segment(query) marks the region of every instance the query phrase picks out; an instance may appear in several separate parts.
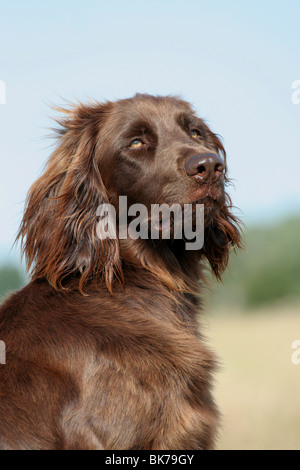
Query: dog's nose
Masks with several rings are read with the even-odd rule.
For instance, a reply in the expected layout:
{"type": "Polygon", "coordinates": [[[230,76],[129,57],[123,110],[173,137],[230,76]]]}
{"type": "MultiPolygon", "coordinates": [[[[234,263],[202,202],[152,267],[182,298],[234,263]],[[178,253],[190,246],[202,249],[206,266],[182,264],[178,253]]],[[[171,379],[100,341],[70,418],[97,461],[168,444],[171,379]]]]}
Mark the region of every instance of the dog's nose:
{"type": "Polygon", "coordinates": [[[186,172],[188,176],[194,177],[201,182],[217,182],[224,174],[224,163],[218,155],[211,153],[200,153],[194,155],[186,160],[185,165],[186,172]]]}

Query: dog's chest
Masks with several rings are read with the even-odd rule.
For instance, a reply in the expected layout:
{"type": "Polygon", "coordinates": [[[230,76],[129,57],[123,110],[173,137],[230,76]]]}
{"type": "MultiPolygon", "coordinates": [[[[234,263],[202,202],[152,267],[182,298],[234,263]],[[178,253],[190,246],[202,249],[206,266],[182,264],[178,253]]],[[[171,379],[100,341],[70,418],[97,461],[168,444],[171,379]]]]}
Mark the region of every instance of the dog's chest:
{"type": "Polygon", "coordinates": [[[180,305],[178,311],[173,311],[173,323],[168,310],[164,318],[160,314],[155,317],[151,315],[151,309],[156,307],[155,301],[148,308],[148,314],[143,316],[138,310],[129,312],[126,320],[103,326],[98,331],[99,336],[103,335],[103,341],[98,340],[99,348],[96,354],[96,359],[86,369],[83,384],[83,394],[84,412],[96,433],[97,437],[103,444],[105,448],[134,449],[169,448],[199,448],[204,444],[200,443],[206,431],[203,422],[213,420],[216,412],[210,393],[211,374],[214,368],[214,358],[201,341],[192,323],[187,327],[184,318],[186,314],[185,305],[180,305]]]}

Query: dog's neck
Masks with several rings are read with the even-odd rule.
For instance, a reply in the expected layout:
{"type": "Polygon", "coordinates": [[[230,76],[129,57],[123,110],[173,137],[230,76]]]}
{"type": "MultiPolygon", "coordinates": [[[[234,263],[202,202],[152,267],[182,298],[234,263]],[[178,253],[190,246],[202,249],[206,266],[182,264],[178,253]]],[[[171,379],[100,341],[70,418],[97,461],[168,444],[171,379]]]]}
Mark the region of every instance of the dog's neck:
{"type": "Polygon", "coordinates": [[[146,270],[152,276],[158,280],[172,291],[176,291],[185,293],[196,294],[199,287],[199,279],[203,279],[200,261],[201,255],[201,251],[185,251],[183,240],[159,240],[154,242],[151,240],[133,240],[129,239],[124,240],[120,240],[120,254],[122,262],[122,267],[125,272],[127,266],[133,268],[146,270]]]}

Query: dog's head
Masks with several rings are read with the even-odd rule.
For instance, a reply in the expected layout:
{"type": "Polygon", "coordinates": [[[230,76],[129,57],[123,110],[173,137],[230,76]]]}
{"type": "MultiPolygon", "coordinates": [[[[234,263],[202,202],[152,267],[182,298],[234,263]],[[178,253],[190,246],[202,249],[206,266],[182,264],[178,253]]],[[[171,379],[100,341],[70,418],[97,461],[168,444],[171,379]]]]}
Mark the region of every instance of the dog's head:
{"type": "MultiPolygon", "coordinates": [[[[26,208],[19,234],[23,242],[23,249],[26,254],[28,266],[35,264],[33,274],[35,278],[46,277],[53,286],[60,287],[65,278],[74,275],[79,276],[80,290],[86,281],[103,275],[110,292],[115,277],[123,282],[122,262],[126,262],[126,250],[120,252],[120,244],[117,238],[100,239],[97,235],[98,209],[101,204],[113,204],[119,217],[119,196],[127,196],[127,205],[141,204],[148,209],[154,204],[180,205],[191,204],[194,208],[199,204],[204,204],[204,245],[199,254],[207,258],[215,274],[219,278],[227,263],[229,248],[240,244],[239,226],[231,212],[231,202],[225,192],[226,176],[226,154],[221,141],[195,113],[189,104],[175,97],[155,97],[148,95],[137,95],[132,98],[102,104],[80,105],[69,110],[63,110],[65,117],[60,119],[58,146],[50,158],[43,174],[33,185],[29,191],[26,208]]],[[[151,249],[156,250],[155,245],[150,241],[151,249]]]]}

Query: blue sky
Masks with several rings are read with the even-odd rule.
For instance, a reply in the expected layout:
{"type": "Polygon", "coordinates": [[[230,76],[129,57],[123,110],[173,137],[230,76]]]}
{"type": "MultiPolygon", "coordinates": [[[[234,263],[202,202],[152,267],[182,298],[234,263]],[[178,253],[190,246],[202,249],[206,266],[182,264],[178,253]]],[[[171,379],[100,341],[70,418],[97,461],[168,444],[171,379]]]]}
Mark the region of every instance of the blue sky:
{"type": "Polygon", "coordinates": [[[242,217],[246,224],[267,222],[293,214],[300,214],[300,106],[292,103],[292,83],[300,78],[300,2],[296,0],[269,0],[245,2],[226,0],[196,1],[192,0],[174,1],[165,0],[142,2],[128,0],[92,1],[5,1],[0,0],[0,79],[6,83],[6,105],[0,104],[0,157],[1,161],[0,182],[0,258],[7,255],[20,222],[27,189],[40,173],[50,152],[52,140],[48,138],[53,112],[49,105],[65,103],[63,100],[116,99],[130,96],[137,92],[160,94],[176,94],[193,103],[200,116],[205,118],[210,126],[221,135],[228,153],[230,175],[236,185],[230,189],[234,202],[242,210],[242,217]]]}

